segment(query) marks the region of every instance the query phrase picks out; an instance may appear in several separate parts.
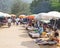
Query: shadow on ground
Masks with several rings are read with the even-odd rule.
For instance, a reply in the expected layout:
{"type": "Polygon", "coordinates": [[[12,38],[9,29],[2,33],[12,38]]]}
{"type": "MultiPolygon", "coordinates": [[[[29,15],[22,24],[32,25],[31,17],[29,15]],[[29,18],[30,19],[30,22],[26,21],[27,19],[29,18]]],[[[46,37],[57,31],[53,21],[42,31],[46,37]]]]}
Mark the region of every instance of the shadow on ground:
{"type": "Polygon", "coordinates": [[[21,30],[27,30],[25,29],[18,29],[21,30]]]}
{"type": "Polygon", "coordinates": [[[36,42],[32,41],[25,41],[27,42],[22,42],[21,45],[26,47],[29,48],[39,48],[39,46],[34,43],[36,42]]]}
{"type": "Polygon", "coordinates": [[[42,45],[38,45],[33,41],[25,41],[27,42],[22,42],[21,45],[26,47],[29,48],[59,48],[55,45],[51,46],[46,45],[48,46],[42,45]]]}
{"type": "Polygon", "coordinates": [[[0,27],[3,28],[10,28],[8,27],[0,27]]]}
{"type": "Polygon", "coordinates": [[[24,32],[24,34],[18,36],[24,38],[29,38],[29,37],[28,33],[27,36],[24,32]]]}

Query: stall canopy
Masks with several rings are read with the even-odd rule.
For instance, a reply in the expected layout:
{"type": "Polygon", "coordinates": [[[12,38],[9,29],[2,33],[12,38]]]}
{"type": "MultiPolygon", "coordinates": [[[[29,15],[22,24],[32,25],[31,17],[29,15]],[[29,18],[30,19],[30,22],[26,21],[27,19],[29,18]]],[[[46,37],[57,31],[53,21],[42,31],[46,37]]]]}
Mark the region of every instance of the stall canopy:
{"type": "Polygon", "coordinates": [[[0,17],[10,17],[12,16],[6,13],[0,12],[0,17]]]}
{"type": "Polygon", "coordinates": [[[60,18],[60,12],[54,11],[50,11],[52,12],[45,13],[41,13],[37,14],[37,17],[36,15],[35,19],[40,20],[49,20],[53,18],[58,19],[56,18],[60,18]]]}
{"type": "Polygon", "coordinates": [[[36,17],[35,15],[35,19],[38,20],[48,20],[47,16],[46,18],[47,14],[48,13],[39,13],[39,15],[38,13],[36,17]]]}
{"type": "Polygon", "coordinates": [[[19,15],[19,18],[26,18],[28,16],[24,15],[19,15]]]}
{"type": "Polygon", "coordinates": [[[29,15],[27,18],[32,20],[36,17],[34,15],[29,15]]]}
{"type": "Polygon", "coordinates": [[[16,17],[16,15],[15,14],[11,14],[12,17],[16,17]]]}
{"type": "Polygon", "coordinates": [[[54,11],[50,11],[52,12],[48,12],[48,15],[52,18],[60,18],[60,12],[54,11]]]}
{"type": "Polygon", "coordinates": [[[0,12],[0,17],[4,17],[4,13],[0,12]]]}
{"type": "Polygon", "coordinates": [[[6,13],[4,13],[4,17],[10,17],[12,16],[6,13]]]}
{"type": "Polygon", "coordinates": [[[36,15],[38,16],[35,16],[35,19],[39,21],[50,22],[48,21],[54,18],[55,19],[59,19],[60,17],[60,12],[54,11],[50,11],[52,12],[44,13],[40,13],[36,15]]]}

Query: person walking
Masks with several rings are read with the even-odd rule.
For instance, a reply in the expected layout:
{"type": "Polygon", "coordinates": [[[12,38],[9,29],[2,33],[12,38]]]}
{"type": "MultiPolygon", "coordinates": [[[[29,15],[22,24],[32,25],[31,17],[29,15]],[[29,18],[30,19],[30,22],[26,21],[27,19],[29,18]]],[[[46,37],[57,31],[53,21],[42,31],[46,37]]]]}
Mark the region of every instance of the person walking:
{"type": "Polygon", "coordinates": [[[15,25],[15,18],[12,19],[13,25],[15,25]]]}

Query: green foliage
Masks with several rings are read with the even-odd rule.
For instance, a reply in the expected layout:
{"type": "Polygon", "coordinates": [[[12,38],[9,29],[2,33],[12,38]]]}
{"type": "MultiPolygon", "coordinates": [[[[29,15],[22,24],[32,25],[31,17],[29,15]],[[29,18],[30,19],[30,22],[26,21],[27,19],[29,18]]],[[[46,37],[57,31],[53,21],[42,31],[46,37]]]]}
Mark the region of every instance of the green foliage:
{"type": "Polygon", "coordinates": [[[13,14],[17,14],[20,10],[20,2],[18,1],[16,2],[12,5],[11,12],[13,14]]]}
{"type": "Polygon", "coordinates": [[[42,12],[55,11],[60,11],[60,0],[34,0],[31,4],[30,8],[32,13],[38,13],[42,12]]]}
{"type": "Polygon", "coordinates": [[[0,0],[0,12],[10,13],[18,15],[23,14],[31,14],[30,9],[30,5],[27,3],[22,2],[22,0],[0,0]]]}
{"type": "Polygon", "coordinates": [[[31,4],[30,8],[32,13],[36,14],[42,12],[46,12],[50,11],[50,4],[49,0],[34,0],[31,4]]]}
{"type": "Polygon", "coordinates": [[[11,13],[11,6],[13,2],[13,0],[0,0],[0,12],[11,13]]]}
{"type": "Polygon", "coordinates": [[[20,0],[0,0],[0,12],[11,13],[18,15],[23,14],[29,15],[30,14],[36,14],[42,12],[47,12],[52,10],[53,11],[60,11],[60,0],[33,0],[31,4],[29,4],[25,2],[25,3],[20,0]]]}
{"type": "Polygon", "coordinates": [[[12,6],[11,11],[12,14],[20,15],[21,14],[27,14],[25,15],[30,14],[31,14],[30,9],[29,7],[31,6],[27,3],[25,3],[19,0],[17,0],[17,2],[16,0],[12,6]]]}
{"type": "Polygon", "coordinates": [[[52,10],[59,11],[60,11],[60,0],[51,0],[51,6],[52,10]]]}

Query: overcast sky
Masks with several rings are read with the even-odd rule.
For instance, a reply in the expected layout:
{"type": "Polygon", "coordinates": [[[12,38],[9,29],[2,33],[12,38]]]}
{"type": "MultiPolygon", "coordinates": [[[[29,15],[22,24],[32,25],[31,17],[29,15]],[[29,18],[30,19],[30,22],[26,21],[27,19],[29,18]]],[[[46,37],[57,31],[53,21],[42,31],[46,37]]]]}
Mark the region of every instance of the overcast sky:
{"type": "Polygon", "coordinates": [[[31,0],[21,0],[28,3],[31,3],[33,1],[31,0]]]}

